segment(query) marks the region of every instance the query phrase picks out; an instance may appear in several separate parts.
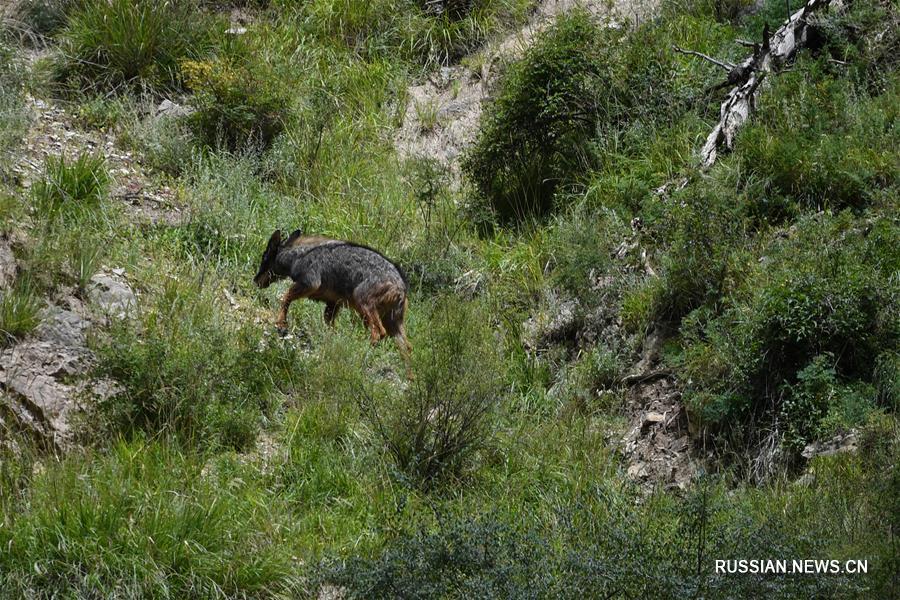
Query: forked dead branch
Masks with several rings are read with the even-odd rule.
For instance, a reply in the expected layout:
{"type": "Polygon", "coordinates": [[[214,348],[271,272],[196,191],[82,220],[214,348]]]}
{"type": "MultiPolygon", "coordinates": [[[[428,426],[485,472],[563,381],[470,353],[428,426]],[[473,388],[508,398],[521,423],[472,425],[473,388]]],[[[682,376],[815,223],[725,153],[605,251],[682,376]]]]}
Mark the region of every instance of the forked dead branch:
{"type": "Polygon", "coordinates": [[[701,162],[704,169],[710,168],[715,162],[721,149],[732,150],[737,131],[747,120],[754,109],[756,96],[761,85],[769,73],[776,72],[793,59],[799,49],[806,45],[810,30],[809,16],[814,12],[843,5],[839,0],[808,0],[804,6],[795,12],[771,35],[766,23],[760,43],[738,40],[739,44],[753,47],[753,54],[736,66],[695,51],[672,47],[676,52],[699,57],[712,63],[728,72],[727,80],[717,87],[732,87],[720,107],[720,118],[708,136],[701,150],[701,162]]]}

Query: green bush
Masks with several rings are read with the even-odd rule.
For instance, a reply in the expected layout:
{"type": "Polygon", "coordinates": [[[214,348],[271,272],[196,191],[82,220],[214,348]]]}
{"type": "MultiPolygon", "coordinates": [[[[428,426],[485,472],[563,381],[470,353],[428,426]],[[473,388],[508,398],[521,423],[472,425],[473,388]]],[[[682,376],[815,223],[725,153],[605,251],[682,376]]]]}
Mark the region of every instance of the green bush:
{"type": "Polygon", "coordinates": [[[246,148],[266,149],[283,129],[290,114],[291,98],[282,80],[261,62],[255,61],[248,64],[240,64],[224,58],[206,61],[186,61],[181,64],[186,86],[194,93],[192,103],[195,110],[188,118],[188,122],[201,142],[211,147],[221,147],[231,150],[246,148]]]}
{"type": "Polygon", "coordinates": [[[593,290],[599,279],[610,274],[615,267],[613,258],[616,248],[626,236],[626,229],[612,211],[593,213],[581,207],[558,219],[551,230],[548,242],[552,253],[553,281],[577,296],[587,298],[594,296],[593,290]]]}
{"type": "Polygon", "coordinates": [[[814,596],[841,598],[862,592],[863,583],[847,576],[832,576],[827,587],[814,577],[787,577],[748,573],[737,577],[713,573],[713,559],[734,560],[748,556],[777,558],[824,550],[826,546],[818,539],[787,540],[778,525],[728,511],[733,501],[724,502],[720,491],[701,488],[676,505],[653,504],[643,511],[621,506],[626,495],[600,485],[594,493],[607,510],[594,512],[579,502],[551,514],[552,523],[533,525],[529,514],[506,518],[502,515],[449,516],[441,521],[440,527],[403,530],[375,556],[326,561],[314,571],[314,583],[344,586],[348,598],[501,598],[524,599],[634,598],[641,597],[666,598],[698,597],[723,599],[751,597],[763,590],[771,597],[794,598],[814,596]]]}
{"type": "Polygon", "coordinates": [[[684,380],[689,382],[686,399],[692,410],[715,427],[727,425],[740,433],[753,416],[781,412],[793,448],[820,432],[822,421],[832,409],[831,424],[859,422],[865,407],[874,405],[877,355],[896,350],[900,341],[900,296],[895,275],[900,265],[896,249],[900,243],[900,229],[888,219],[856,220],[846,213],[836,217],[824,215],[802,219],[793,235],[785,240],[775,237],[764,258],[743,283],[724,297],[721,315],[697,310],[682,326],[687,339],[684,380]]]}
{"type": "Polygon", "coordinates": [[[402,395],[391,400],[377,399],[370,393],[363,393],[362,409],[399,469],[413,484],[428,488],[464,474],[473,468],[478,453],[489,441],[492,435],[492,421],[502,393],[498,370],[499,360],[490,331],[483,326],[485,313],[458,301],[440,301],[432,310],[430,335],[420,342],[413,364],[414,379],[402,395]]]}
{"type": "Polygon", "coordinates": [[[668,243],[666,250],[658,259],[661,272],[659,281],[651,278],[629,293],[637,298],[645,294],[646,312],[640,319],[649,319],[640,325],[658,322],[678,324],[682,318],[693,310],[701,307],[714,308],[723,296],[741,280],[747,258],[741,251],[749,229],[744,196],[737,196],[726,182],[712,180],[691,186],[675,196],[665,215],[650,226],[642,240],[655,237],[668,243]]]}
{"type": "Polygon", "coordinates": [[[35,185],[33,191],[36,203],[46,216],[62,211],[69,212],[96,207],[104,197],[109,185],[109,178],[103,155],[83,152],[72,161],[63,156],[46,157],[44,175],[35,185]]]}
{"type": "Polygon", "coordinates": [[[900,166],[897,157],[894,124],[897,120],[900,101],[900,83],[895,77],[878,96],[869,96],[856,88],[846,79],[829,77],[830,65],[824,61],[818,63],[801,61],[792,72],[778,76],[771,90],[763,94],[753,119],[736,141],[737,154],[746,176],[758,178],[763,185],[763,194],[778,202],[796,203],[802,209],[861,209],[896,191],[900,166]]]}
{"type": "Polygon", "coordinates": [[[834,366],[838,362],[832,354],[827,354],[814,357],[809,365],[796,373],[796,383],[784,385],[781,413],[785,425],[784,442],[789,449],[799,451],[810,441],[825,437],[838,431],[863,424],[874,406],[875,390],[871,385],[861,383],[851,386],[842,384],[838,379],[834,366]]]}
{"type": "Polygon", "coordinates": [[[225,323],[209,304],[211,300],[200,296],[190,287],[171,281],[166,284],[157,306],[144,312],[140,323],[133,325],[121,324],[113,328],[108,339],[100,342],[98,372],[119,382],[121,390],[100,407],[113,432],[120,432],[130,436],[140,432],[166,436],[189,445],[246,448],[254,442],[261,418],[273,408],[280,382],[279,375],[288,371],[295,358],[291,350],[263,340],[257,327],[248,325],[241,327],[225,323]]]}
{"type": "Polygon", "coordinates": [[[501,220],[512,221],[546,213],[553,208],[555,193],[560,186],[578,181],[586,170],[596,166],[602,158],[591,151],[591,140],[615,135],[635,123],[646,126],[658,119],[676,117],[683,103],[680,90],[675,87],[671,53],[662,48],[667,36],[649,26],[632,31],[598,26],[585,12],[575,11],[564,15],[527,50],[523,59],[512,65],[501,81],[498,93],[486,109],[477,141],[464,159],[463,167],[479,194],[501,220]]]}
{"type": "Polygon", "coordinates": [[[155,0],[84,0],[69,16],[67,26],[61,33],[61,52],[57,66],[57,80],[80,90],[120,90],[125,86],[159,92],[180,87],[179,60],[203,56],[211,47],[214,39],[212,20],[191,0],[174,0],[162,2],[155,0]]]}

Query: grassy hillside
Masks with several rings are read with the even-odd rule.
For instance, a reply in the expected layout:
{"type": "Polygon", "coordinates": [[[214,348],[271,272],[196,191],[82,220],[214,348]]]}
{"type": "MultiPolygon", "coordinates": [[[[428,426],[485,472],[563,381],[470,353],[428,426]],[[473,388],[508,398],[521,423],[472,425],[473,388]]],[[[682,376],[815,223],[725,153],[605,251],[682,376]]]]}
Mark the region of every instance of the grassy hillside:
{"type": "Polygon", "coordinates": [[[671,51],[677,45],[737,63],[751,51],[734,40],[755,39],[785,18],[785,2],[664,1],[652,18],[611,26],[580,8],[565,12],[516,60],[502,61],[474,142],[461,159],[461,174],[431,159],[399,159],[392,140],[407,108],[407,88],[451,64],[483,62],[482,45],[524,24],[535,7],[529,0],[479,0],[436,5],[410,0],[212,1],[22,0],[6,11],[0,51],[0,229],[14,251],[17,274],[0,298],[4,353],[36,335],[46,301],[85,300],[94,274],[120,268],[139,295],[134,314],[93,327],[86,340],[94,359],[72,380],[113,380],[117,386],[102,401],[84,396],[74,448],[62,453],[5,418],[0,421],[0,597],[187,597],[886,598],[900,586],[900,260],[899,13],[893,0],[858,0],[817,17],[814,39],[783,72],[769,76],[751,120],[711,170],[699,170],[697,153],[718,114],[725,72],[706,61],[671,51]],[[413,380],[392,344],[371,347],[356,317],[343,313],[332,331],[323,324],[320,303],[294,303],[289,336],[280,338],[272,325],[283,285],[260,290],[251,282],[266,241],[277,228],[353,240],[380,249],[409,274],[413,380]],[[696,465],[689,485],[636,477],[622,438],[651,410],[650,386],[637,383],[652,348],[654,373],[668,384],[666,401],[683,408],[690,445],[677,451],[696,465]],[[38,160],[34,182],[19,168],[33,138],[35,101],[59,107],[85,136],[105,136],[140,162],[144,188],[167,191],[170,202],[141,213],[121,189],[130,175],[98,147],[38,160]],[[717,575],[715,559],[867,559],[868,575],[717,575]],[[850,452],[810,452],[849,435],[856,441],[850,452]],[[191,109],[157,115],[163,99],[191,109]]]}

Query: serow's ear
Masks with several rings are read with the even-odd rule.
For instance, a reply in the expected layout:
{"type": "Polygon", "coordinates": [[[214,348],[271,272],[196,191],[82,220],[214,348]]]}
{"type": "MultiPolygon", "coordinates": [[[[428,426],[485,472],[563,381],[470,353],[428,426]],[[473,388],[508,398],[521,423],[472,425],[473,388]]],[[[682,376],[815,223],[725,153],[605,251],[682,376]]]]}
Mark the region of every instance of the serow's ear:
{"type": "Polygon", "coordinates": [[[281,242],[282,234],[280,230],[275,230],[270,238],[268,242],[267,249],[272,250],[277,249],[281,242]]]}

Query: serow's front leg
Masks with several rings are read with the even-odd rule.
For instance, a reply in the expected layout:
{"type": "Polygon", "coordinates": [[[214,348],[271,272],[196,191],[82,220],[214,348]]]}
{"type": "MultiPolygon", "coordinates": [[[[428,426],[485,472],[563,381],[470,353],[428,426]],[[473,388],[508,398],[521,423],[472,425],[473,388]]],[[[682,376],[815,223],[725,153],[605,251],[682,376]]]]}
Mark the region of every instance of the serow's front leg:
{"type": "Polygon", "coordinates": [[[324,320],[327,325],[333,328],[335,323],[335,320],[341,308],[341,304],[334,302],[327,302],[324,311],[324,320]]]}
{"type": "Polygon", "coordinates": [[[290,304],[295,300],[305,297],[311,292],[295,282],[283,295],[279,312],[275,323],[278,332],[281,336],[285,336],[288,332],[287,317],[290,304]]]}

